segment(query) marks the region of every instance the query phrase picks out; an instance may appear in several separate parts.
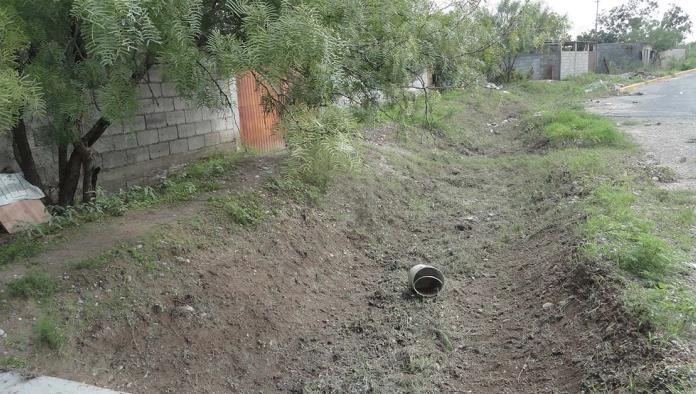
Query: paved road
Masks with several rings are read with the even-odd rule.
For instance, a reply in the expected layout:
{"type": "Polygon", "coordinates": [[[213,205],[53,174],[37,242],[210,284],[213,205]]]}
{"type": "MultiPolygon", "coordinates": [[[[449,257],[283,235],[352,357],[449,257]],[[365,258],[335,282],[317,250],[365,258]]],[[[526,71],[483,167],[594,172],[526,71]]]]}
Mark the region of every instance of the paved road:
{"type": "Polygon", "coordinates": [[[632,91],[643,95],[630,95],[607,98],[589,106],[589,110],[614,118],[624,131],[632,136],[654,162],[674,168],[678,175],[678,181],[665,187],[676,189],[696,190],[696,73],[694,73],[644,86],[632,91]]]}

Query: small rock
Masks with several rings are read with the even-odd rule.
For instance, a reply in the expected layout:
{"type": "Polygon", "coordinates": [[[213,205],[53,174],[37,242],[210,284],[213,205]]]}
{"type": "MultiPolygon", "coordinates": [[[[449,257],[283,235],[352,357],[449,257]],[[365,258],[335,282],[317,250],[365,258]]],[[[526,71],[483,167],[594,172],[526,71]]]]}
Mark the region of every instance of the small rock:
{"type": "Polygon", "coordinates": [[[545,310],[548,310],[552,308],[553,308],[554,304],[550,302],[549,302],[542,304],[542,308],[545,310]]]}
{"type": "Polygon", "coordinates": [[[179,256],[178,256],[175,258],[177,262],[182,263],[190,263],[191,261],[190,259],[179,256]]]}
{"type": "Polygon", "coordinates": [[[162,312],[164,309],[162,305],[158,304],[154,304],[152,307],[152,311],[157,314],[162,313],[162,312]]]}
{"type": "Polygon", "coordinates": [[[678,161],[680,163],[685,163],[687,162],[687,158],[685,157],[680,157],[678,161]]]}
{"type": "Polygon", "coordinates": [[[651,178],[653,179],[652,180],[655,182],[659,182],[660,180],[660,178],[656,176],[651,178]]]}
{"type": "Polygon", "coordinates": [[[3,338],[7,336],[6,332],[4,330],[0,329],[0,338],[3,338]]]}

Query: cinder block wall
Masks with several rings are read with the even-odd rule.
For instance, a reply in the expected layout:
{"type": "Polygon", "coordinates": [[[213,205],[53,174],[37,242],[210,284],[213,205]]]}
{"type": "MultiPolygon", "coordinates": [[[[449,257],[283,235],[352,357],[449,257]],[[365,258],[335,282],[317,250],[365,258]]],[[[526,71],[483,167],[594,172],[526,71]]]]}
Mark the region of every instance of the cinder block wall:
{"type": "Polygon", "coordinates": [[[642,44],[616,43],[604,43],[596,45],[597,51],[597,65],[596,72],[601,73],[605,73],[614,72],[641,65],[641,55],[644,45],[642,44]],[[606,64],[611,68],[607,70],[606,64]]]}
{"type": "MultiPolygon", "coordinates": [[[[156,69],[149,73],[149,83],[140,83],[138,87],[139,109],[135,118],[128,122],[111,125],[93,147],[100,153],[99,164],[102,168],[100,184],[106,188],[113,189],[145,181],[165,169],[175,165],[220,151],[236,149],[239,141],[239,116],[236,101],[235,81],[218,81],[234,104],[232,109],[214,110],[197,108],[179,96],[175,85],[163,81],[161,73],[156,69]]],[[[50,139],[42,135],[40,124],[29,124],[30,138],[39,172],[45,184],[55,186],[57,182],[57,149],[50,139]]],[[[14,160],[10,136],[3,135],[0,147],[0,169],[10,168],[15,171],[19,170],[14,160]]]]}
{"type": "Polygon", "coordinates": [[[585,51],[561,51],[561,57],[560,78],[563,79],[573,76],[577,76],[585,74],[589,72],[589,52],[585,51]]]}
{"type": "Polygon", "coordinates": [[[531,73],[531,78],[535,80],[543,79],[543,73],[542,62],[543,54],[525,54],[519,56],[516,60],[514,65],[514,69],[521,75],[525,77],[531,73]]]}

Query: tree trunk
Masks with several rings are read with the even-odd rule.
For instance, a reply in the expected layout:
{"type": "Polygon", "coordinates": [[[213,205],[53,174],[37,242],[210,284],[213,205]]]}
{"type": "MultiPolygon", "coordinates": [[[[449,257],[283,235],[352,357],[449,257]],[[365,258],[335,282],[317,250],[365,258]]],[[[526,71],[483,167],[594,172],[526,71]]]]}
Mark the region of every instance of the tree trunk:
{"type": "Polygon", "coordinates": [[[80,179],[81,173],[83,178],[83,202],[87,202],[93,199],[96,186],[96,182],[100,168],[92,166],[97,153],[91,147],[103,134],[111,123],[103,117],[98,119],[89,131],[77,142],[73,143],[73,151],[65,169],[64,180],[60,185],[59,190],[59,204],[65,206],[74,204],[75,196],[80,179]]]}
{"type": "Polygon", "coordinates": [[[97,154],[92,148],[83,146],[84,151],[82,153],[82,168],[83,178],[82,193],[83,191],[82,199],[82,203],[92,202],[96,196],[96,186],[98,175],[100,171],[100,167],[95,167],[94,164],[97,154]]]}
{"type": "Polygon", "coordinates": [[[15,159],[24,175],[24,177],[27,181],[43,190],[44,190],[43,184],[37,170],[28,138],[26,127],[24,120],[20,119],[16,125],[12,129],[12,140],[15,159]]]}

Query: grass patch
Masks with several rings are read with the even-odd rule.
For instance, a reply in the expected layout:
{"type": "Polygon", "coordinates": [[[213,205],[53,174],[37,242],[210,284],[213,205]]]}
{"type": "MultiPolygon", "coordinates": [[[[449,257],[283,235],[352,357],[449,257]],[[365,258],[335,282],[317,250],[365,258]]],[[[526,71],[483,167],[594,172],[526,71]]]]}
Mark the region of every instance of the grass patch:
{"type": "Polygon", "coordinates": [[[260,223],[263,219],[265,215],[260,202],[254,194],[250,193],[245,194],[238,193],[222,198],[211,200],[212,205],[226,217],[230,219],[234,222],[241,225],[254,225],[260,223]]]}
{"type": "Polygon", "coordinates": [[[28,272],[22,277],[12,281],[7,284],[7,287],[9,295],[15,297],[29,297],[42,298],[47,297],[55,293],[58,288],[58,284],[54,279],[43,273],[37,272],[28,272]]]}
{"type": "Polygon", "coordinates": [[[591,260],[600,260],[605,259],[615,262],[621,269],[642,279],[659,280],[677,263],[679,256],[670,243],[658,236],[655,222],[639,213],[635,207],[639,202],[639,195],[630,188],[604,185],[596,189],[588,200],[587,205],[588,218],[583,227],[584,234],[589,241],[585,246],[584,251],[591,260]]]}
{"type": "Polygon", "coordinates": [[[93,257],[88,258],[71,264],[71,268],[78,270],[83,270],[100,268],[106,265],[110,262],[119,254],[115,251],[110,251],[99,256],[93,257]]]}
{"type": "Polygon", "coordinates": [[[43,249],[43,244],[37,241],[27,234],[20,234],[18,237],[5,243],[0,246],[0,266],[6,265],[14,262],[20,259],[31,257],[40,253],[43,249]]]}
{"type": "Polygon", "coordinates": [[[7,369],[14,370],[21,369],[26,367],[26,362],[18,357],[13,356],[4,357],[0,358],[0,369],[7,369]]]}
{"type": "Polygon", "coordinates": [[[38,342],[54,350],[59,350],[65,342],[66,338],[62,330],[52,317],[44,316],[37,321],[35,328],[38,342]]]}
{"type": "Polygon", "coordinates": [[[579,146],[584,147],[600,145],[611,146],[623,146],[627,144],[626,136],[619,132],[614,123],[607,119],[597,115],[591,114],[583,110],[562,110],[555,113],[544,114],[539,120],[539,124],[542,134],[547,138],[556,146],[579,146]]]}
{"type": "Polygon", "coordinates": [[[652,287],[647,287],[637,284],[633,284],[626,290],[626,303],[630,311],[640,319],[641,323],[653,328],[659,328],[665,331],[668,338],[678,337],[683,335],[696,319],[696,298],[692,292],[680,286],[659,284],[652,287]]]}
{"type": "Polygon", "coordinates": [[[142,245],[138,245],[127,250],[128,255],[132,260],[145,269],[150,271],[155,270],[159,267],[158,266],[153,255],[147,252],[142,245]]]}

